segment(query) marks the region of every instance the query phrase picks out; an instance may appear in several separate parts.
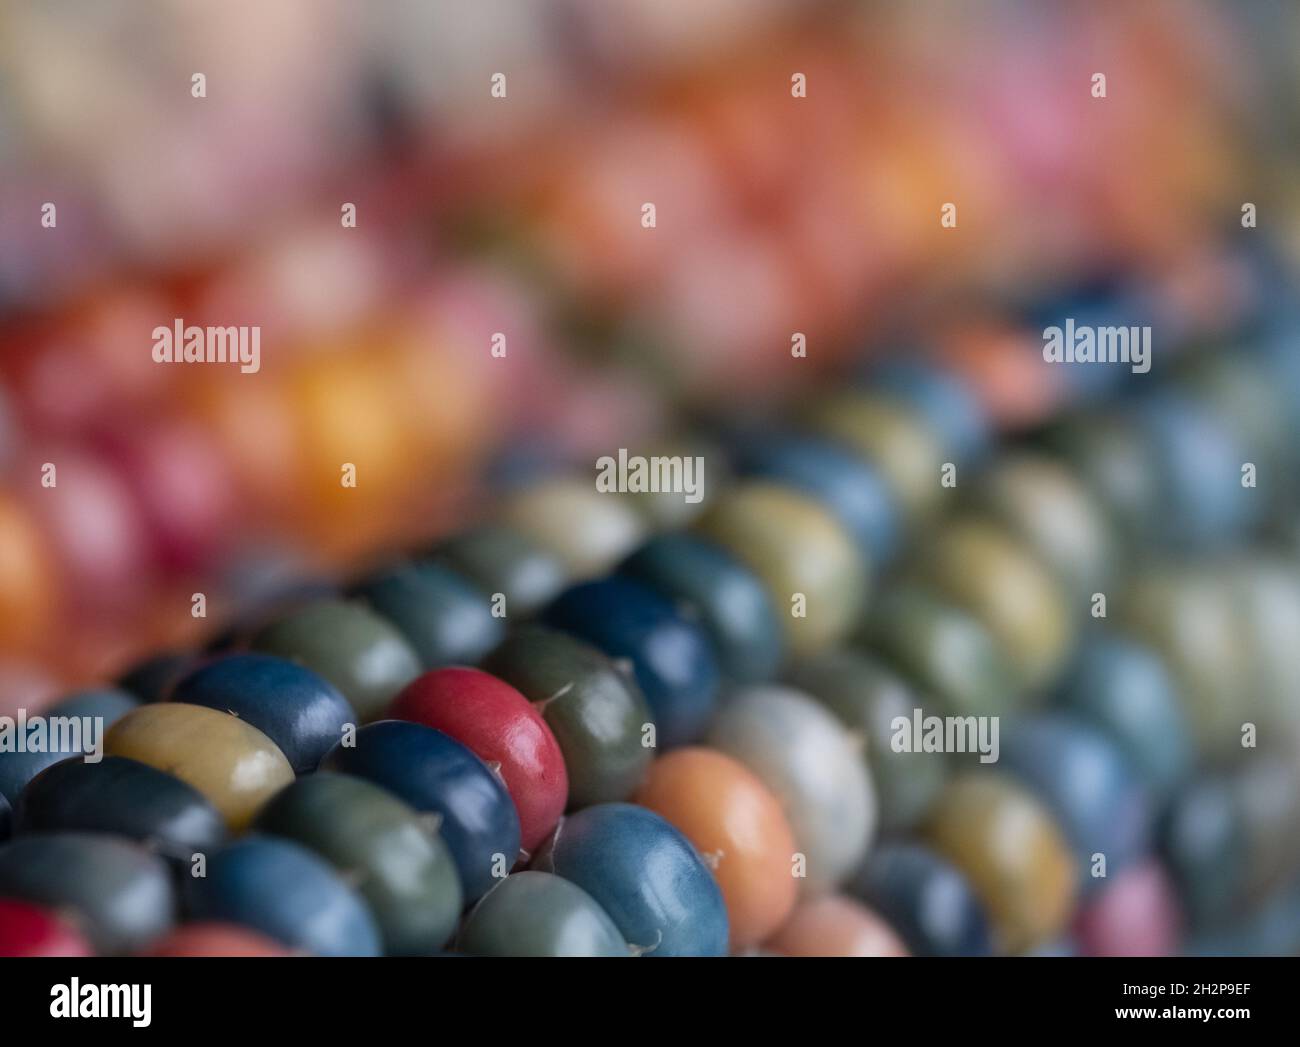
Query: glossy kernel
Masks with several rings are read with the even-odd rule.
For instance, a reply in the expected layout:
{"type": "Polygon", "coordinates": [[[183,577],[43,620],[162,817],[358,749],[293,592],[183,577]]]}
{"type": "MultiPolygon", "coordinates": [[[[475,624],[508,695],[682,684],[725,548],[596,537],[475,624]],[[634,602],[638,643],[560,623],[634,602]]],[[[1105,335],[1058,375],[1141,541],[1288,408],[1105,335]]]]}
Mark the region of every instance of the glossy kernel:
{"type": "Polygon", "coordinates": [[[520,837],[518,817],[510,795],[500,778],[465,745],[440,731],[419,724],[385,719],[359,729],[352,745],[338,744],[322,761],[321,770],[359,776],[385,788],[417,810],[440,816],[440,833],[452,852],[467,901],[480,897],[513,867],[519,857],[520,837]]]}
{"type": "Polygon", "coordinates": [[[257,815],[255,830],[295,841],[316,853],[353,881],[368,905],[383,938],[386,954],[424,955],[444,946],[459,919],[463,898],[458,874],[450,851],[434,827],[415,810],[384,789],[364,779],[326,772],[304,777],[279,793],[257,815]]]}
{"type": "Polygon", "coordinates": [[[285,756],[265,734],[232,715],[201,706],[176,703],[146,705],[127,714],[105,733],[105,753],[134,759],[171,774],[194,787],[212,803],[233,831],[241,831],[268,798],[294,780],[294,772],[285,756]]]}
{"type": "Polygon", "coordinates": [[[788,687],[761,684],[734,693],[723,708],[709,736],[709,744],[742,762],[780,801],[804,864],[801,884],[812,893],[825,892],[843,880],[863,860],[875,828],[877,813],[875,794],[860,746],[828,710],[803,693],[788,687]]]}
{"type": "Polygon", "coordinates": [[[338,689],[364,721],[380,716],[395,694],[421,672],[420,660],[407,640],[395,626],[357,601],[327,599],[308,604],[260,630],[251,640],[254,649],[294,661],[322,676],[338,689]]]}
{"type": "Polygon", "coordinates": [[[661,815],[681,831],[710,866],[727,906],[732,951],[760,943],[786,919],[796,901],[797,885],[792,860],[794,839],[779,802],[761,781],[740,762],[718,751],[690,746],[667,754],[652,763],[647,778],[635,795],[635,802],[661,815]]]}
{"type": "Polygon", "coordinates": [[[484,661],[484,668],[517,688],[539,711],[554,734],[562,752],[569,783],[569,807],[574,809],[627,799],[640,780],[655,751],[644,743],[647,725],[652,721],[650,711],[636,683],[599,650],[559,631],[539,626],[525,626],[516,631],[484,661]]]}
{"type": "Polygon", "coordinates": [[[593,806],[566,817],[533,863],[535,869],[560,875],[581,887],[607,912],[626,941],[644,956],[724,955],[728,945],[727,911],[717,883],[691,843],[665,819],[644,808],[622,803],[593,806]]]}
{"type": "Polygon", "coordinates": [[[866,757],[879,800],[882,831],[896,831],[911,828],[925,815],[947,776],[949,763],[946,753],[894,750],[895,722],[900,717],[910,722],[922,701],[902,678],[871,657],[851,650],[829,651],[793,667],[787,675],[789,682],[823,704],[865,745],[866,757]]]}
{"type": "Polygon", "coordinates": [[[707,728],[715,710],[721,675],[712,647],[703,629],[678,611],[668,599],[642,583],[625,578],[615,577],[581,584],[566,591],[544,612],[543,621],[595,645],[613,658],[626,660],[654,715],[658,746],[667,749],[697,740],[707,728]]]}
{"type": "Polygon", "coordinates": [[[250,837],[234,843],[208,857],[205,877],[186,877],[184,889],[188,913],[200,920],[237,923],[267,935],[285,946],[323,956],[379,955],[381,938],[368,909],[355,892],[323,860],[297,843],[270,837],[250,837]]]}
{"type": "Polygon", "coordinates": [[[457,943],[460,949],[474,956],[574,956],[629,957],[629,949],[617,927],[595,900],[574,883],[552,874],[527,870],[510,875],[482,899],[468,915],[457,943]]]}
{"type": "Polygon", "coordinates": [[[649,585],[667,597],[692,610],[711,639],[724,675],[737,682],[756,682],[772,677],[783,658],[783,633],[776,607],[758,577],[721,547],[688,534],[672,533],[653,537],[621,565],[619,572],[649,585]]]}
{"type": "Polygon", "coordinates": [[[547,838],[563,813],[568,799],[568,779],[561,750],[546,722],[522,694],[507,683],[478,669],[454,667],[433,671],[416,679],[396,697],[389,712],[391,718],[419,723],[437,729],[461,742],[490,766],[495,766],[509,791],[519,817],[522,848],[531,853],[547,838]]]}
{"type": "Polygon", "coordinates": [[[271,738],[298,774],[314,771],[322,756],[341,738],[348,725],[355,726],[356,713],[332,684],[313,672],[287,659],[261,654],[235,654],[210,661],[176,683],[171,701],[202,706],[234,715],[271,738]]]}
{"type": "Polygon", "coordinates": [[[77,757],[59,762],[35,777],[24,790],[17,809],[17,827],[20,832],[85,831],[112,832],[140,842],[156,852],[179,863],[187,863],[194,852],[214,849],[225,841],[226,826],[219,812],[196,788],[174,776],[143,763],[118,756],[107,756],[93,764],[77,757]]]}

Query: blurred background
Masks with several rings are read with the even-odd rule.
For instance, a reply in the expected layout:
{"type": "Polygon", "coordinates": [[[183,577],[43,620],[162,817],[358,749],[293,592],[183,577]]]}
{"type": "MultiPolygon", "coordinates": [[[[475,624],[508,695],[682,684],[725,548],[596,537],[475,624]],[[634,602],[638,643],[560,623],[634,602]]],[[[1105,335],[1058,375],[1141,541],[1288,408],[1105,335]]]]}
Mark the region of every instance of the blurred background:
{"type": "Polygon", "coordinates": [[[0,466],[4,556],[0,632],[5,661],[76,681],[112,672],[140,651],[192,631],[188,593],[233,599],[245,565],[293,557],[337,563],[403,533],[436,534],[453,499],[471,496],[483,462],[499,449],[540,439],[563,454],[621,445],[670,426],[683,407],[735,396],[788,400],[875,339],[942,340],[983,383],[1008,382],[999,406],[1014,421],[1046,411],[1048,375],[1016,379],[987,359],[1016,326],[1007,307],[1106,275],[1157,296],[1185,328],[1214,332],[1254,290],[1234,251],[1268,240],[1278,250],[1294,247],[1295,16],[1286,4],[1019,5],[784,3],[501,2],[478,3],[18,4],[6,7],[0,104],[5,249],[0,259],[0,466]],[[263,367],[256,376],[153,364],[149,331],[173,320],[262,326],[263,367]],[[338,495],[338,461],[355,461],[365,481],[357,498],[338,495]],[[1260,208],[1258,235],[1234,234],[1244,199],[1260,208]],[[1076,87],[1104,67],[1111,95],[1101,103],[1076,87]],[[791,331],[813,346],[804,367],[788,366],[791,331]],[[59,491],[40,488],[40,464],[59,463],[59,491]],[[658,208],[653,238],[639,224],[644,201],[658,208]],[[940,228],[939,207],[957,203],[958,227],[940,228]],[[508,334],[506,361],[489,355],[493,333],[508,334]],[[341,228],[342,204],[357,206],[356,229],[341,228]],[[42,227],[43,203],[56,203],[56,229],[42,227]],[[793,74],[807,77],[807,98],[791,97],[793,74]],[[191,96],[192,74],[206,76],[206,98],[191,96]],[[506,98],[492,97],[493,74],[505,74],[506,98]]]}
{"type": "MultiPolygon", "coordinates": [[[[871,446],[887,479],[906,488],[921,436],[866,434],[827,404],[827,389],[908,389],[899,360],[956,383],[988,430],[979,457],[990,514],[1086,597],[1109,578],[1126,636],[1159,652],[1184,697],[1202,765],[1236,774],[1217,728],[1250,715],[1275,726],[1272,762],[1241,786],[1277,853],[1255,858],[1241,898],[1288,899],[1296,862],[1278,834],[1298,817],[1300,541],[1295,512],[1300,343],[1293,272],[1300,250],[1300,12],[1292,3],[863,3],[780,0],[432,0],[106,3],[9,3],[0,18],[0,710],[37,709],[73,688],[113,678],[156,649],[193,649],[300,578],[341,578],[391,551],[422,547],[480,517],[521,484],[625,447],[726,446],[735,471],[748,468],[735,434],[782,419],[871,446]],[[1062,318],[1153,326],[1153,373],[1043,364],[1041,328],[1062,318]],[[178,317],[190,324],[261,325],[261,371],[153,363],[151,330],[178,317]],[[1211,486],[1249,460],[1261,471],[1258,497],[1211,486]],[[1068,470],[1074,510],[1052,500],[1053,469],[1068,470]],[[357,465],[357,489],[339,487],[342,462],[357,465]],[[206,618],[190,614],[195,592],[207,595],[206,618]],[[1078,521],[1104,516],[1104,541],[1078,521]],[[57,487],[41,485],[44,463],[57,465],[57,487]]],[[[907,550],[953,509],[908,503],[895,566],[881,557],[867,604],[878,608],[910,571],[907,550]]],[[[1090,639],[1075,622],[1034,688],[1047,695],[1090,639]]],[[[1286,948],[1300,925],[1296,905],[1259,925],[1286,948]]],[[[645,530],[676,523],[646,510],[645,530]]]]}

